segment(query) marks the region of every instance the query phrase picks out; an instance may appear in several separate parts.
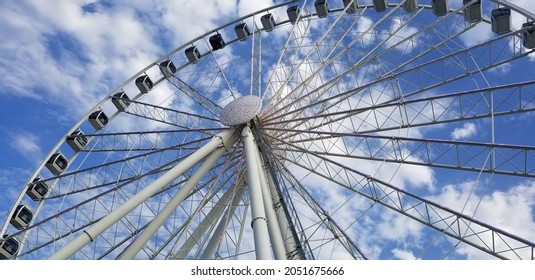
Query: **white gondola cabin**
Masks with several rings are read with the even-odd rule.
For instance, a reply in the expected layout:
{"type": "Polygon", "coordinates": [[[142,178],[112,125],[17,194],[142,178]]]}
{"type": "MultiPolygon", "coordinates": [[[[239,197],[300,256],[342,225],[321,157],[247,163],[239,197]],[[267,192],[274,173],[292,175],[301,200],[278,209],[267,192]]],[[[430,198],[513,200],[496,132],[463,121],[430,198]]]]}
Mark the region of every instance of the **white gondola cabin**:
{"type": "Polygon", "coordinates": [[[9,236],[8,234],[4,234],[4,235],[0,241],[0,260],[4,259],[8,259],[16,255],[19,249],[20,245],[19,241],[14,238],[9,236]]]}
{"type": "Polygon", "coordinates": [[[261,17],[261,22],[263,27],[265,31],[269,32],[273,30],[275,27],[275,23],[273,15],[270,13],[266,14],[261,17]]]}
{"type": "Polygon", "coordinates": [[[135,80],[136,87],[137,86],[141,93],[148,93],[153,87],[153,83],[149,76],[147,75],[143,75],[139,77],[135,80]]]}
{"type": "Polygon", "coordinates": [[[234,29],[237,36],[240,41],[245,41],[251,34],[246,23],[244,22],[237,25],[236,25],[234,29]]]}
{"type": "MultiPolygon", "coordinates": [[[[477,22],[482,20],[482,11],[481,0],[477,0],[477,1],[470,5],[466,7],[464,11],[464,15],[465,21],[470,23],[477,22]]],[[[463,0],[463,5],[465,5],[471,2],[473,0],[463,0]]]]}
{"type": "Polygon", "coordinates": [[[103,128],[107,125],[109,120],[107,116],[102,110],[97,110],[99,111],[96,111],[91,114],[88,119],[89,121],[96,130],[99,130],[103,128]]]}
{"type": "Polygon", "coordinates": [[[294,25],[298,18],[298,17],[300,14],[300,9],[298,5],[296,5],[289,7],[287,10],[287,14],[290,22],[294,25]]]}
{"type": "Polygon", "coordinates": [[[117,109],[117,110],[121,111],[125,111],[128,107],[130,104],[130,99],[126,93],[124,92],[118,92],[112,96],[112,102],[117,109]]]}
{"type": "Polygon", "coordinates": [[[61,173],[67,168],[68,164],[68,162],[66,158],[59,152],[57,152],[50,157],[45,164],[45,165],[49,170],[49,171],[55,175],[59,175],[61,173]]]}
{"type": "Polygon", "coordinates": [[[163,61],[159,64],[159,68],[163,76],[167,78],[171,77],[172,75],[176,73],[177,69],[172,60],[166,60],[164,61],[163,61]]]}
{"type": "Polygon", "coordinates": [[[535,23],[533,22],[527,22],[529,23],[524,23],[522,26],[523,30],[522,35],[523,46],[528,49],[534,49],[535,47],[535,23]]]}
{"type": "Polygon", "coordinates": [[[416,11],[418,7],[418,0],[406,0],[403,4],[403,9],[408,13],[412,13],[416,11]]]}
{"type": "Polygon", "coordinates": [[[88,139],[81,130],[76,130],[68,136],[67,135],[66,141],[69,146],[76,152],[80,151],[81,150],[87,145],[88,141],[88,139]]]}
{"type": "Polygon", "coordinates": [[[33,219],[33,212],[29,207],[24,204],[21,204],[16,207],[15,211],[12,216],[10,222],[13,226],[19,230],[24,228],[28,226],[31,222],[33,219]]]}
{"type": "Polygon", "coordinates": [[[349,14],[355,13],[358,9],[359,4],[358,1],[359,0],[343,0],[344,6],[344,7],[348,7],[349,5],[349,8],[347,8],[346,12],[349,14]]]}
{"type": "Polygon", "coordinates": [[[201,55],[197,47],[195,46],[191,46],[193,47],[190,47],[185,50],[185,54],[187,58],[190,63],[196,63],[201,57],[201,55]]]}
{"type": "Polygon", "coordinates": [[[327,16],[329,12],[327,0],[316,0],[314,3],[315,8],[317,15],[319,18],[323,18],[327,16]]]}
{"type": "Polygon", "coordinates": [[[26,191],[26,194],[33,200],[37,201],[42,199],[49,193],[50,189],[47,183],[43,181],[41,181],[41,179],[37,177],[29,185],[26,191]]]}
{"type": "Polygon", "coordinates": [[[437,16],[443,16],[447,14],[449,8],[448,1],[449,0],[432,0],[432,9],[433,13],[437,16]]]}
{"type": "Polygon", "coordinates": [[[511,31],[511,9],[507,8],[500,8],[492,10],[491,15],[491,21],[492,31],[498,35],[507,33],[511,31]]]}
{"type": "Polygon", "coordinates": [[[374,8],[377,12],[381,12],[385,11],[388,5],[387,0],[373,0],[373,4],[374,8]]]}

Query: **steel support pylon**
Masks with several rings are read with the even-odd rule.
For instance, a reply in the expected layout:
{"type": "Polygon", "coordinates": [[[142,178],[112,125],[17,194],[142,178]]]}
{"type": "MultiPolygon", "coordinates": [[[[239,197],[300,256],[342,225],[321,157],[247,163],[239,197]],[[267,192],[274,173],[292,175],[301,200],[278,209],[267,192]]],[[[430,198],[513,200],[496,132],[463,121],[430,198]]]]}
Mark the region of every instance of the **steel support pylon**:
{"type": "Polygon", "coordinates": [[[58,251],[48,259],[67,259],[82,248],[87,244],[95,239],[107,229],[124,217],[134,209],[159,191],[165,186],[170,183],[185,172],[194,166],[208,155],[227,143],[233,138],[235,129],[231,128],[213,137],[212,140],[192,154],[137,194],[94,224],[92,227],[86,230],[80,235],[58,251]]]}
{"type": "Polygon", "coordinates": [[[242,137],[244,142],[246,163],[247,165],[247,183],[250,189],[252,220],[251,224],[253,229],[256,259],[261,260],[268,260],[272,259],[272,255],[270,251],[270,241],[266,215],[259,173],[259,168],[257,160],[257,146],[254,140],[253,134],[249,126],[245,126],[242,131],[242,137]]]}

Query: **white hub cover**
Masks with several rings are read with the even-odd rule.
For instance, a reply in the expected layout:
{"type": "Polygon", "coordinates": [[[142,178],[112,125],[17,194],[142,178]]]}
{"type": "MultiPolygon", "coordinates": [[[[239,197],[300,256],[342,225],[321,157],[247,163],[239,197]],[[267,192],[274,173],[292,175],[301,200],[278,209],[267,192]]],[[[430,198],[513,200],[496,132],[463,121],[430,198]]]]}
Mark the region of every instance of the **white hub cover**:
{"type": "Polygon", "coordinates": [[[228,126],[234,126],[244,124],[248,122],[254,118],[260,112],[262,105],[262,101],[260,97],[253,95],[247,95],[238,98],[232,101],[225,106],[221,114],[220,119],[221,123],[228,126]]]}

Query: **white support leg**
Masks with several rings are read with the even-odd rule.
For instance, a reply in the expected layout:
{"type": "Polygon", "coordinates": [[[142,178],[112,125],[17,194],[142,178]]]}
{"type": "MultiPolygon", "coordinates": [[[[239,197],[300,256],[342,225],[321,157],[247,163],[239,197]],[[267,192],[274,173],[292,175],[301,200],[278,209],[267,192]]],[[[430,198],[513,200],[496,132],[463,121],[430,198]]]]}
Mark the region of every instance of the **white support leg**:
{"type": "Polygon", "coordinates": [[[52,259],[66,259],[82,248],[88,243],[92,241],[135,208],[155,194],[159,192],[162,188],[180,176],[186,171],[191,168],[205,157],[223,144],[227,143],[234,133],[235,129],[229,129],[215,136],[211,141],[174,167],[126,202],[94,224],[94,225],[58,251],[49,258],[52,259]]]}
{"type": "Polygon", "coordinates": [[[232,196],[236,191],[236,187],[234,186],[227,189],[223,195],[211,209],[205,217],[197,227],[186,240],[182,246],[175,255],[175,259],[185,259],[195,245],[199,243],[199,241],[209,228],[210,225],[217,222],[220,218],[223,212],[226,207],[232,196]]]}
{"type": "MultiPolygon", "coordinates": [[[[191,192],[198,183],[217,161],[226,151],[226,147],[221,147],[208,156],[198,169],[188,180],[180,190],[155,217],[143,231],[139,237],[137,237],[133,243],[129,245],[127,249],[117,258],[121,260],[129,260],[134,258],[143,247],[152,237],[165,222],[169,217],[191,192]]],[[[232,144],[234,139],[231,139],[229,144],[232,144]]]]}
{"type": "MultiPolygon", "coordinates": [[[[284,241],[284,245],[287,252],[293,252],[297,251],[297,247],[295,242],[294,237],[285,213],[282,207],[279,207],[275,210],[281,233],[282,237],[284,241]]],[[[275,188],[275,184],[271,176],[267,176],[269,186],[270,186],[272,196],[274,204],[280,202],[280,198],[276,189],[275,188]]],[[[291,254],[292,259],[296,259],[299,258],[299,254],[291,254]]]]}
{"type": "Polygon", "coordinates": [[[262,194],[262,189],[260,184],[259,171],[256,156],[257,147],[252,133],[249,127],[246,125],[242,131],[242,135],[244,143],[246,156],[247,172],[248,184],[250,188],[252,219],[252,225],[253,229],[256,259],[261,260],[268,260],[272,259],[270,247],[270,241],[264,204],[262,194]]]}
{"type": "Polygon", "coordinates": [[[265,170],[261,158],[260,151],[256,147],[256,156],[260,181],[262,190],[263,200],[265,208],[266,215],[268,222],[268,228],[274,255],[276,260],[286,260],[287,258],[283,240],[278,220],[274,210],[273,205],[272,195],[267,183],[266,178],[265,170]]]}
{"type": "Polygon", "coordinates": [[[219,224],[205,248],[203,253],[200,259],[210,259],[214,257],[214,253],[219,243],[225,229],[228,223],[228,220],[232,219],[232,218],[237,207],[245,192],[245,188],[243,179],[241,179],[237,186],[237,190],[235,195],[229,207],[223,217],[228,217],[228,219],[222,219],[219,224]]]}

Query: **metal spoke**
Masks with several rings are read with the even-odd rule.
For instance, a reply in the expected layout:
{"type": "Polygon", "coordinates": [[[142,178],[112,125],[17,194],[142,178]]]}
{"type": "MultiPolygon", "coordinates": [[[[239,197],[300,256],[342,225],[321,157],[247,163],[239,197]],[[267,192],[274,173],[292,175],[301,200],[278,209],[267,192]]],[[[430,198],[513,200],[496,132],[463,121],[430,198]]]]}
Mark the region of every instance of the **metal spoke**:
{"type": "MultiPolygon", "coordinates": [[[[63,134],[18,191],[0,231],[0,259],[265,259],[289,260],[394,258],[486,258],[535,260],[534,236],[522,227],[532,225],[532,187],[535,176],[535,141],[526,132],[534,124],[531,116],[535,108],[535,80],[529,77],[535,45],[535,15],[505,0],[491,0],[498,9],[490,8],[485,1],[470,0],[441,7],[437,1],[328,1],[291,0],[219,24],[228,11],[197,26],[202,29],[211,22],[220,25],[167,52],[116,87],[102,83],[99,87],[112,89],[83,116],[63,134]]],[[[143,59],[180,37],[159,21],[150,21],[157,32],[165,34],[150,52],[134,59],[143,59]]],[[[30,146],[15,151],[25,154],[42,150],[30,146]]],[[[25,144],[12,137],[12,146],[25,144]]],[[[82,74],[71,72],[74,81],[82,74]]],[[[34,143],[49,143],[47,138],[34,143]]]]}
{"type": "MultiPolygon", "coordinates": [[[[270,99],[264,110],[267,115],[272,108],[277,108],[277,112],[284,112],[284,107],[280,108],[279,102],[280,103],[294,95],[305,97],[308,95],[302,93],[309,87],[315,88],[315,86],[310,83],[316,83],[319,78],[320,85],[324,83],[319,75],[326,66],[335,61],[335,59],[351,48],[351,46],[367,39],[365,35],[372,31],[377,26],[388,18],[397,9],[394,9],[386,14],[378,21],[350,43],[349,45],[345,47],[333,57],[330,57],[335,49],[337,49],[344,38],[348,36],[352,27],[360,18],[360,16],[353,18],[350,26],[343,34],[340,38],[336,38],[337,42],[334,45],[322,43],[332,36],[330,32],[343,17],[341,13],[335,21],[331,24],[327,30],[308,53],[306,57],[297,65],[294,68],[293,72],[288,76],[284,78],[282,85],[280,85],[279,89],[272,89],[275,93],[270,99]],[[299,74],[299,70],[302,66],[311,68],[310,73],[307,78],[300,81],[297,87],[284,97],[281,98],[282,90],[293,77],[294,75],[299,74]],[[316,63],[320,67],[312,68],[316,63]]],[[[360,11],[360,15],[364,14],[365,9],[360,11]]]]}
{"type": "Polygon", "coordinates": [[[176,75],[171,75],[168,79],[172,85],[185,94],[193,100],[198,104],[203,107],[215,117],[218,118],[221,112],[221,107],[210,99],[205,96],[196,90],[191,86],[183,81],[176,75]]]}
{"type": "MultiPolygon", "coordinates": [[[[373,66],[374,61],[397,61],[401,64],[393,66],[391,72],[401,69],[423,57],[433,50],[439,50],[445,47],[451,41],[472,28],[474,24],[465,26],[463,21],[453,13],[452,13],[428,25],[424,28],[404,38],[398,42],[382,50],[381,47],[417,15],[412,16],[405,24],[401,24],[394,32],[389,32],[389,36],[372,49],[367,52],[362,52],[358,49],[354,50],[349,46],[341,50],[337,56],[349,52],[358,52],[360,58],[352,64],[350,64],[348,69],[338,75],[333,79],[323,84],[306,94],[295,95],[299,98],[287,104],[281,104],[277,110],[277,114],[272,116],[264,112],[263,117],[269,119],[275,116],[281,116],[281,113],[288,111],[289,107],[302,99],[311,100],[313,102],[326,93],[342,79],[354,74],[358,70],[362,70],[361,68],[373,66]],[[410,48],[404,52],[404,56],[407,56],[407,61],[399,61],[398,48],[406,44],[410,48]],[[416,38],[423,37],[429,37],[429,42],[437,42],[433,45],[429,45],[426,50],[419,50],[421,44],[428,44],[425,42],[421,42],[416,38]],[[442,26],[451,26],[460,27],[459,31],[449,28],[444,32],[438,29],[442,26]],[[378,50],[379,52],[373,53],[378,50]]],[[[361,35],[359,39],[363,41],[367,39],[361,35]]],[[[334,62],[336,60],[329,60],[326,64],[334,62]]],[[[455,12],[461,11],[461,8],[455,12]]],[[[373,76],[375,74],[369,73],[373,76]]]]}
{"type": "Polygon", "coordinates": [[[225,129],[223,128],[213,128],[199,129],[191,128],[193,129],[171,130],[158,130],[132,132],[110,133],[88,134],[84,136],[89,138],[91,144],[80,150],[82,152],[129,152],[152,151],[170,149],[181,149],[186,150],[199,148],[200,143],[197,141],[192,141],[187,139],[200,139],[207,140],[209,135],[225,129]],[[190,146],[182,144],[176,145],[187,141],[189,142],[190,146]]]}
{"type": "MultiPolygon", "coordinates": [[[[357,135],[349,133],[319,132],[291,130],[299,135],[291,141],[295,144],[302,143],[310,143],[306,147],[307,151],[330,157],[339,157],[408,164],[451,169],[526,177],[535,177],[535,147],[473,142],[466,142],[446,140],[383,136],[373,135],[357,135]],[[324,145],[335,146],[337,141],[343,138],[344,148],[332,149],[326,149],[324,145]]],[[[284,143],[278,143],[274,142],[271,147],[289,152],[298,152],[299,150],[285,147],[284,143]]],[[[280,129],[273,129],[280,132],[280,129]]]]}
{"type": "MultiPolygon", "coordinates": [[[[410,100],[404,100],[354,109],[345,110],[288,120],[263,123],[267,128],[276,127],[280,124],[297,122],[303,124],[312,124],[305,126],[308,130],[323,129],[334,123],[350,123],[344,121],[351,119],[350,125],[346,126],[343,130],[361,134],[366,133],[379,132],[404,128],[423,126],[482,118],[494,117],[520,113],[526,113],[534,110],[535,90],[535,81],[529,81],[520,83],[451,94],[435,96],[410,100]],[[493,96],[494,106],[490,106],[489,100],[493,96]]],[[[296,133],[285,135],[278,135],[283,138],[292,137],[296,133]]]]}
{"type": "MultiPolygon", "coordinates": [[[[91,205],[100,204],[106,205],[108,200],[117,195],[113,194],[120,191],[124,188],[128,188],[133,184],[145,177],[160,174],[167,171],[171,166],[164,165],[160,168],[139,176],[134,177],[114,186],[111,186],[105,190],[83,201],[45,219],[37,222],[33,225],[20,232],[15,234],[14,236],[36,228],[38,235],[34,237],[40,242],[44,242],[44,237],[50,240],[34,248],[31,247],[21,255],[29,253],[35,250],[46,246],[51,243],[66,237],[93,224],[100,219],[100,216],[95,216],[96,213],[89,215],[86,211],[91,205]],[[58,232],[53,225],[59,223],[63,224],[68,227],[63,229],[66,233],[58,232]]],[[[154,196],[160,196],[184,183],[189,177],[185,177],[166,187],[154,196]]],[[[223,166],[223,163],[214,166],[212,170],[211,178],[207,179],[207,182],[201,185],[199,190],[216,179],[219,173],[214,171],[220,170],[223,166]]],[[[130,229],[123,229],[128,232],[133,231],[132,235],[136,231],[134,226],[130,229]]],[[[125,217],[126,221],[135,220],[135,215],[131,218],[125,217]]],[[[230,168],[234,167],[234,164],[229,167],[230,168]]],[[[148,203],[145,207],[149,207],[148,203]]],[[[99,215],[105,214],[101,212],[99,215]]]]}
{"type": "Polygon", "coordinates": [[[133,178],[144,172],[148,168],[151,170],[161,168],[178,161],[193,152],[189,149],[181,150],[181,147],[187,147],[190,145],[207,141],[210,138],[205,138],[159,150],[147,152],[117,160],[62,174],[42,180],[46,182],[52,183],[53,187],[51,195],[58,196],[67,192],[74,192],[78,190],[85,190],[89,187],[97,185],[106,185],[110,183],[121,181],[124,178],[133,178]],[[171,159],[167,162],[160,162],[156,165],[147,159],[152,156],[161,158],[161,154],[166,152],[172,153],[171,159]],[[130,162],[136,162],[141,160],[145,165],[131,165],[130,162]]]}
{"type": "MultiPolygon", "coordinates": [[[[452,54],[446,55],[440,58],[399,72],[395,72],[382,76],[376,80],[367,84],[345,92],[335,94],[331,96],[308,103],[300,104],[299,109],[290,110],[279,115],[275,118],[266,119],[265,122],[269,122],[297,112],[313,112],[315,107],[321,107],[329,102],[337,102],[348,98],[360,92],[364,89],[369,89],[384,82],[389,83],[393,81],[399,83],[404,93],[403,98],[407,98],[414,95],[458,80],[498,66],[533,53],[535,50],[525,50],[521,45],[521,41],[518,37],[521,31],[516,31],[459,51],[452,54]],[[488,54],[477,57],[478,61],[477,65],[470,62],[472,53],[481,53],[488,54]],[[462,68],[459,67],[456,61],[466,61],[462,68]],[[511,52],[507,47],[511,45],[515,46],[511,52]],[[439,73],[442,74],[438,76],[432,73],[439,73]],[[451,63],[452,59],[456,62],[451,63]]],[[[400,96],[380,103],[386,103],[399,100],[400,96]]],[[[282,111],[289,106],[294,104],[283,106],[282,111]]]]}
{"type": "MultiPolygon", "coordinates": [[[[132,115],[142,117],[151,120],[160,122],[165,124],[169,124],[181,128],[186,129],[194,127],[205,128],[209,128],[220,120],[213,118],[200,115],[189,112],[182,111],[150,104],[132,100],[124,100],[129,102],[129,106],[125,112],[132,115]]],[[[210,134],[208,130],[199,132],[210,134]]],[[[209,103],[206,100],[205,103],[209,103]]]]}
{"type": "Polygon", "coordinates": [[[284,157],[295,165],[337,183],[341,186],[386,207],[415,220],[427,226],[474,247],[498,258],[505,259],[513,258],[518,259],[534,259],[535,243],[500,229],[487,224],[399,188],[381,180],[370,176],[332,159],[313,153],[287,142],[283,142],[287,145],[297,149],[314,163],[308,165],[306,161],[297,161],[290,158],[284,157]],[[316,164],[321,164],[328,168],[340,169],[341,175],[332,175],[317,168],[316,164]],[[344,178],[356,178],[350,183],[344,178]]]}
{"type": "Polygon", "coordinates": [[[312,209],[314,214],[318,216],[319,221],[333,234],[334,239],[337,239],[352,257],[354,259],[358,259],[363,260],[367,259],[363,252],[359,249],[355,243],[348,235],[336,222],[330,215],[328,211],[323,208],[306,189],[300,181],[284,166],[284,172],[282,172],[283,176],[293,185],[301,197],[307,204],[312,209]]]}

